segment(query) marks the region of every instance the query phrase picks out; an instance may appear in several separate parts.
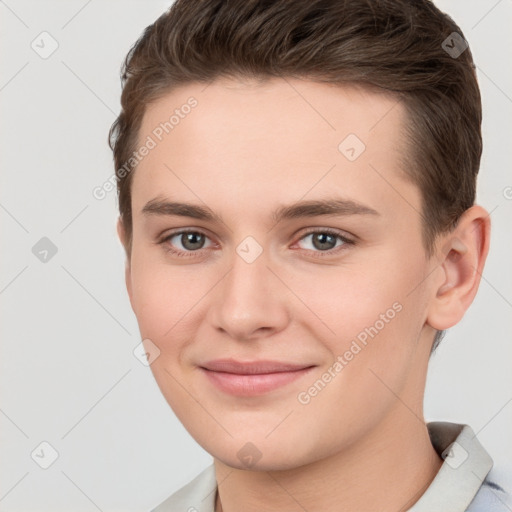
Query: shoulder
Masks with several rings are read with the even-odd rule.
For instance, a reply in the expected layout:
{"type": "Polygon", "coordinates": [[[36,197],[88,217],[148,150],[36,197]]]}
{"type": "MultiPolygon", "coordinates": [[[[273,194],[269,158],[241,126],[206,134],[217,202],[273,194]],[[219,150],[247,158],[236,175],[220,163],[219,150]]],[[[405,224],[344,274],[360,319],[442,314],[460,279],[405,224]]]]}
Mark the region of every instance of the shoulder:
{"type": "Polygon", "coordinates": [[[214,508],[217,486],[214,467],[212,463],[192,480],[173,494],[163,502],[150,512],[214,512],[214,508]]]}
{"type": "Polygon", "coordinates": [[[466,512],[509,512],[512,508],[512,495],[500,483],[497,471],[492,469],[482,483],[480,488],[468,508],[466,512]]]}

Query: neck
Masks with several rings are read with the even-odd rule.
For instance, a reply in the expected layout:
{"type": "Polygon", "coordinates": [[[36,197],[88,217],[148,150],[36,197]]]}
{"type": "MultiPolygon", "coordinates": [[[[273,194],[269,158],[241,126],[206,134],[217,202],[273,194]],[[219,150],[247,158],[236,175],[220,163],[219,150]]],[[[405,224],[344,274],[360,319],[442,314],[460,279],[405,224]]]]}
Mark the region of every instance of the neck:
{"type": "Polygon", "coordinates": [[[320,510],[324,512],[337,512],[344,510],[395,512],[408,509],[421,497],[439,470],[442,461],[432,446],[425,423],[397,400],[396,408],[374,429],[363,438],[329,457],[300,467],[277,471],[254,471],[237,469],[227,466],[218,459],[214,460],[217,482],[221,482],[218,488],[216,512],[252,512],[285,510],[289,511],[320,510]]]}

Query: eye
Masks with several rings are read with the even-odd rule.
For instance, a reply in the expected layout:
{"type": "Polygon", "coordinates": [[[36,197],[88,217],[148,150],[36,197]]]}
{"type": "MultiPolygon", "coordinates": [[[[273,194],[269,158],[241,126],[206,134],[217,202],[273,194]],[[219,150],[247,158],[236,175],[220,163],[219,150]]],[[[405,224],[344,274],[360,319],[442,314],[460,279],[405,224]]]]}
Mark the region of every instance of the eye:
{"type": "Polygon", "coordinates": [[[325,252],[332,253],[337,253],[339,249],[343,248],[347,245],[354,245],[355,242],[336,231],[324,228],[310,231],[301,237],[300,241],[308,241],[302,248],[309,251],[325,253],[325,252]]]}
{"type": "MultiPolygon", "coordinates": [[[[203,250],[210,248],[214,245],[206,234],[200,231],[194,230],[182,230],[166,235],[157,243],[164,246],[166,251],[178,257],[193,257],[203,253],[203,250]]],[[[337,231],[327,228],[323,228],[310,231],[303,235],[298,242],[299,246],[301,241],[307,241],[301,249],[311,252],[314,257],[323,257],[323,253],[328,253],[326,256],[338,253],[338,251],[342,250],[348,245],[354,245],[355,242],[337,231]]]]}
{"type": "Polygon", "coordinates": [[[212,244],[205,246],[206,241],[210,239],[205,234],[199,231],[187,230],[189,231],[181,231],[169,234],[162,239],[159,243],[163,245],[170,252],[181,257],[194,256],[194,252],[199,252],[203,249],[211,246],[212,244]]]}

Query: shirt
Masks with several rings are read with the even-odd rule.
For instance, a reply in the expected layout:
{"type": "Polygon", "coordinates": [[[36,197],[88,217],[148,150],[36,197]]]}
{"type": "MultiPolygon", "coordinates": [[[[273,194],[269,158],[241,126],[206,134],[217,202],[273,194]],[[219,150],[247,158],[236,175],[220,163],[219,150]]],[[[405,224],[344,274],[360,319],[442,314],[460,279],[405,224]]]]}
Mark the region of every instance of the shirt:
{"type": "MultiPolygon", "coordinates": [[[[432,422],[427,424],[430,439],[435,450],[444,461],[434,479],[419,500],[407,512],[510,512],[512,505],[512,498],[504,489],[493,481],[491,471],[493,461],[477,439],[471,428],[467,425],[444,422],[432,422]]],[[[155,508],[152,512],[214,512],[217,486],[213,463],[205,469],[190,482],[176,492],[155,508]]]]}

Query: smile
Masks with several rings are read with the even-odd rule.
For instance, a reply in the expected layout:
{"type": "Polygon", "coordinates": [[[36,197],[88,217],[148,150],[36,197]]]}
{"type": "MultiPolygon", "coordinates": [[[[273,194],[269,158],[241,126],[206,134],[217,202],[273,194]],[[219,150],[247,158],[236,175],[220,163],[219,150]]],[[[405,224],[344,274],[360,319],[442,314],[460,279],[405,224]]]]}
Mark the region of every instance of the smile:
{"type": "Polygon", "coordinates": [[[200,367],[201,371],[215,387],[226,393],[237,396],[255,396],[270,392],[286,385],[309,373],[314,366],[310,365],[301,365],[268,361],[260,361],[245,363],[229,360],[217,360],[200,367]]]}

